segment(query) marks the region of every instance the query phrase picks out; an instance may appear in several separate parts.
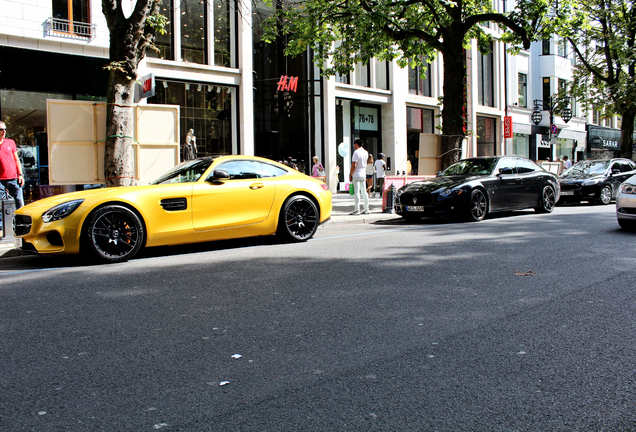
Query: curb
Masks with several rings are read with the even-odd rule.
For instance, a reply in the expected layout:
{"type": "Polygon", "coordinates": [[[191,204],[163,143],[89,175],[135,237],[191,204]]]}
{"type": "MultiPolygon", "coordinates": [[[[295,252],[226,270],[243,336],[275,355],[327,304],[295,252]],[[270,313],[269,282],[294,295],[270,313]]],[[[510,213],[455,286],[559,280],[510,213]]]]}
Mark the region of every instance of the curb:
{"type": "Polygon", "coordinates": [[[400,219],[400,216],[394,213],[372,213],[365,215],[334,214],[332,213],[330,220],[326,223],[335,224],[354,224],[352,223],[367,224],[372,223],[377,221],[395,219],[400,219]]]}

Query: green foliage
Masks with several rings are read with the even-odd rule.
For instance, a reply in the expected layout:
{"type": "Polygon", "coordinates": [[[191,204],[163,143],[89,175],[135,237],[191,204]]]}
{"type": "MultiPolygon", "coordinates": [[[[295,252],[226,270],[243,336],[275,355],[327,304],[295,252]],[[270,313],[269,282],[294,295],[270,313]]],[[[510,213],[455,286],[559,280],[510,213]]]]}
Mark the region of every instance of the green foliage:
{"type": "Polygon", "coordinates": [[[579,0],[571,2],[567,10],[559,10],[559,14],[564,20],[557,30],[562,36],[567,37],[575,51],[577,58],[572,89],[573,94],[582,101],[586,109],[592,108],[603,111],[607,114],[622,114],[636,111],[636,48],[634,44],[636,29],[636,13],[633,2],[628,0],[579,0]]]}
{"type": "Polygon", "coordinates": [[[505,31],[503,38],[514,47],[529,46],[529,41],[549,31],[558,23],[543,19],[549,7],[549,0],[519,0],[515,9],[504,14],[493,11],[491,0],[467,0],[463,1],[435,0],[279,0],[275,3],[276,13],[268,20],[269,27],[264,37],[267,42],[285,36],[288,55],[300,54],[308,48],[314,49],[316,61],[326,75],[351,71],[357,62],[367,62],[372,56],[382,60],[391,60],[397,58],[401,65],[430,62],[451,43],[469,46],[471,39],[476,39],[481,50],[488,50],[494,33],[480,24],[495,22],[505,31]]]}

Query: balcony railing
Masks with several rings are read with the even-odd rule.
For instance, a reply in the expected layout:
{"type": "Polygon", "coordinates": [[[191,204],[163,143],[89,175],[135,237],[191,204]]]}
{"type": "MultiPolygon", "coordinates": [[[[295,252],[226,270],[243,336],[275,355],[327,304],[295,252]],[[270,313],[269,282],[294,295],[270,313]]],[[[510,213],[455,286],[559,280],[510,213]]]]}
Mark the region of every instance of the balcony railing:
{"type": "Polygon", "coordinates": [[[64,19],[50,17],[45,21],[46,34],[50,36],[74,39],[91,40],[95,37],[95,31],[96,27],[95,24],[85,23],[77,21],[72,21],[64,19]]]}

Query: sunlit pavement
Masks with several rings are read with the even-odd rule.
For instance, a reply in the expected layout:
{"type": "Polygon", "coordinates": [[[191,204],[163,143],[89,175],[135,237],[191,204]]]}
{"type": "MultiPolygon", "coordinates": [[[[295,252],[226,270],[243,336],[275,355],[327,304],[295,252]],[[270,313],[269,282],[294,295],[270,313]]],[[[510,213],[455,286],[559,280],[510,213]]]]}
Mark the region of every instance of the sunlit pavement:
{"type": "Polygon", "coordinates": [[[636,234],[619,231],[613,205],[559,207],[550,215],[538,215],[531,211],[515,212],[476,223],[449,223],[431,219],[409,224],[393,214],[382,220],[324,224],[309,243],[286,244],[267,238],[148,250],[139,258],[123,264],[96,266],[67,258],[16,257],[0,259],[0,335],[4,343],[0,355],[0,429],[11,431],[131,431],[154,430],[205,431],[546,431],[633,430],[635,334],[633,324],[636,277],[636,234]]]}

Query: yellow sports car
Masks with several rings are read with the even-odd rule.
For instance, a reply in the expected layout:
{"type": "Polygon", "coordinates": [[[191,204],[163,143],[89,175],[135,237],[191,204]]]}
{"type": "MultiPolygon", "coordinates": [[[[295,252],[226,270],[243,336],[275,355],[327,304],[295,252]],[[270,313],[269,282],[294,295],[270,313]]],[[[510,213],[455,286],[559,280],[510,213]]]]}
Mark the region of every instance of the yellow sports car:
{"type": "Polygon", "coordinates": [[[31,203],[16,211],[14,226],[16,235],[23,238],[23,248],[43,254],[54,253],[89,253],[101,262],[118,262],[132,258],[144,247],[182,244],[245,237],[277,234],[289,241],[305,241],[313,236],[319,224],[327,220],[331,214],[331,194],[326,184],[279,163],[260,157],[234,155],[215,158],[207,157],[183,162],[151,185],[95,189],[58,195],[31,203]]]}

